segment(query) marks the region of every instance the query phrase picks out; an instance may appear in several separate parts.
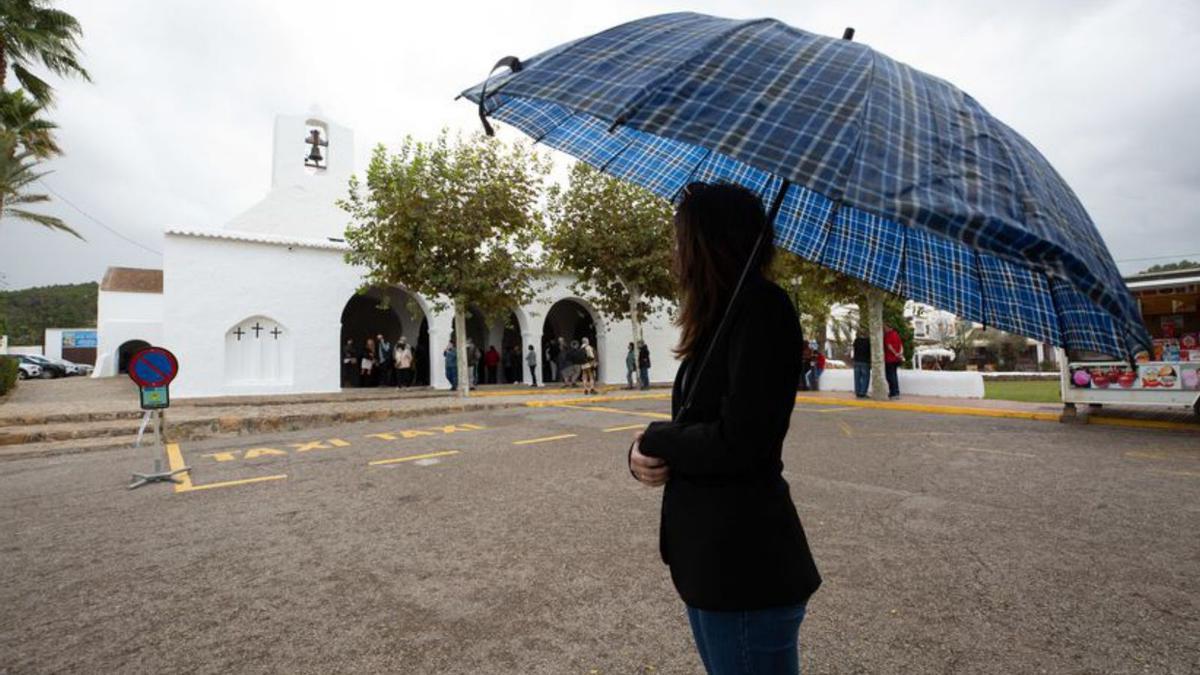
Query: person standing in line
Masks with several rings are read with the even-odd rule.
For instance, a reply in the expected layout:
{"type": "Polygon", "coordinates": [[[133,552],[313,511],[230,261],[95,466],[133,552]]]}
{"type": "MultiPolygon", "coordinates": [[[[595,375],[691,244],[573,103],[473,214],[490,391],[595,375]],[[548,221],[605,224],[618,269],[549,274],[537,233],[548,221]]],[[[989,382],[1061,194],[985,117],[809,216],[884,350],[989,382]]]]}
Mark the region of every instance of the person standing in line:
{"type": "Polygon", "coordinates": [[[585,394],[597,394],[595,387],[595,380],[598,367],[598,357],[595,349],[591,346],[587,337],[583,337],[581,341],[580,349],[583,353],[584,360],[580,367],[581,369],[581,376],[585,394]]]}
{"type": "Polygon", "coordinates": [[[889,324],[885,324],[884,342],[885,352],[885,370],[889,391],[889,399],[897,399],[900,395],[900,391],[898,379],[898,368],[904,357],[902,340],[898,332],[889,324]]]}
{"type": "Polygon", "coordinates": [[[811,368],[812,360],[812,350],[809,344],[804,344],[802,348],[801,357],[801,376],[799,384],[799,389],[805,391],[809,391],[809,379],[808,375],[811,368]]]}
{"type": "Polygon", "coordinates": [[[393,378],[394,367],[393,358],[393,345],[381,334],[377,334],[377,344],[378,356],[377,360],[379,371],[379,386],[393,386],[394,383],[393,378]]]}
{"type": "Polygon", "coordinates": [[[545,381],[558,381],[561,373],[560,362],[561,347],[557,338],[549,341],[545,351],[544,357],[548,368],[549,378],[545,381]]]}
{"type": "Polygon", "coordinates": [[[575,387],[580,379],[581,373],[581,368],[585,358],[577,340],[572,340],[567,351],[567,363],[564,374],[564,381],[567,387],[575,387]]]}
{"type": "Polygon", "coordinates": [[[475,389],[478,383],[479,368],[478,370],[479,352],[472,339],[468,338],[466,345],[466,350],[468,369],[468,388],[475,389]]]}
{"type": "Polygon", "coordinates": [[[557,368],[557,372],[558,376],[556,381],[565,383],[566,379],[566,371],[569,365],[568,358],[569,347],[563,337],[558,337],[554,343],[557,349],[557,354],[555,360],[557,368]]]}
{"type": "Polygon", "coordinates": [[[366,387],[374,385],[375,359],[376,361],[376,345],[373,338],[367,338],[364,349],[361,355],[360,364],[360,386],[366,387]]]}
{"type": "Polygon", "coordinates": [[[531,387],[537,387],[537,365],[538,357],[533,345],[530,345],[526,357],[526,362],[528,365],[531,376],[531,387]]]}
{"type": "Polygon", "coordinates": [[[854,390],[857,398],[867,398],[870,381],[871,359],[871,352],[870,341],[865,330],[857,330],[852,349],[854,376],[854,390]]]}
{"type": "Polygon", "coordinates": [[[353,343],[353,339],[347,338],[342,351],[342,380],[341,385],[343,388],[353,386],[356,373],[357,357],[357,351],[353,343]]]}
{"type": "Polygon", "coordinates": [[[403,389],[412,385],[413,381],[414,356],[411,347],[407,344],[405,336],[401,336],[395,348],[394,357],[394,362],[396,370],[396,384],[398,389],[403,389]]]}
{"type": "Polygon", "coordinates": [[[675,216],[674,266],[680,286],[679,343],[675,350],[681,362],[672,393],[672,421],[656,421],[635,437],[628,451],[628,466],[635,480],[649,487],[666,486],[661,497],[659,551],[685,608],[700,658],[709,674],[761,673],[793,675],[799,672],[799,633],[809,599],[822,583],[783,471],[782,450],[792,420],[804,338],[793,303],[785,291],[766,277],[775,247],[756,247],[756,241],[774,241],[773,228],[757,196],[742,186],[693,184],[685,188],[675,216]],[[744,273],[745,282],[722,337],[716,341],[707,370],[695,371],[731,299],[732,291],[744,273]]]}
{"type": "Polygon", "coordinates": [[[494,345],[490,345],[483,358],[484,364],[486,371],[487,384],[494,384],[498,383],[497,370],[500,360],[500,355],[494,345]]]}
{"type": "Polygon", "coordinates": [[[512,369],[513,355],[511,348],[504,348],[502,344],[501,352],[501,376],[504,383],[512,383],[514,380],[512,369]]]}
{"type": "Polygon", "coordinates": [[[627,379],[627,390],[631,390],[635,389],[634,380],[637,375],[638,367],[638,356],[635,343],[631,342],[628,345],[628,349],[626,357],[627,379]]]}
{"type": "Polygon", "coordinates": [[[650,352],[644,341],[640,343],[638,362],[640,379],[640,389],[645,390],[650,389],[650,377],[649,373],[651,366],[650,352]]]}
{"type": "Polygon", "coordinates": [[[452,390],[458,390],[458,375],[457,352],[454,341],[452,339],[443,353],[446,379],[450,382],[452,390]]]}
{"type": "Polygon", "coordinates": [[[808,382],[808,387],[810,391],[819,391],[820,378],[825,368],[826,362],[826,357],[820,349],[814,344],[811,350],[811,357],[810,366],[807,374],[808,382]]]}

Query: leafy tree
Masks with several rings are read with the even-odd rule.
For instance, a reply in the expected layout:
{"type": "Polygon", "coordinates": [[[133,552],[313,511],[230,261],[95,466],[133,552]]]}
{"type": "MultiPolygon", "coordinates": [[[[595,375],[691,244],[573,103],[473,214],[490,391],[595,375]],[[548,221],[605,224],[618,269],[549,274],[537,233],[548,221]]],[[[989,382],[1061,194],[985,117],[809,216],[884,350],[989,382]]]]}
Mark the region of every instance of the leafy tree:
{"type": "Polygon", "coordinates": [[[90,76],[78,60],[79,45],[82,29],[77,20],[68,13],[53,8],[48,0],[0,0],[0,89],[5,86],[9,66],[21,85],[38,103],[47,104],[52,100],[52,89],[49,84],[28,69],[35,61],[57,76],[78,76],[90,82],[90,76]]]}
{"type": "Polygon", "coordinates": [[[1176,271],[1191,269],[1200,269],[1200,262],[1196,262],[1186,259],[1177,262],[1162,264],[1155,264],[1139,273],[1139,274],[1176,271]]]}
{"type": "Polygon", "coordinates": [[[664,304],[676,300],[677,291],[671,270],[673,208],[670,203],[635,185],[612,177],[582,162],[576,162],[570,173],[569,184],[565,189],[555,186],[549,189],[548,203],[551,225],[545,241],[551,262],[577,275],[579,288],[607,315],[618,321],[628,318],[631,322],[635,342],[642,339],[641,320],[664,304]]]}
{"type": "Polygon", "coordinates": [[[36,156],[29,150],[18,151],[14,149],[17,145],[16,139],[7,132],[0,132],[0,212],[5,216],[34,223],[55,230],[64,231],[81,239],[84,238],[59,218],[23,208],[28,205],[49,202],[49,195],[29,192],[31,184],[45,174],[35,172],[36,156]]]}
{"type": "MultiPolygon", "coordinates": [[[[509,145],[481,134],[450,139],[444,130],[434,142],[419,142],[408,137],[394,155],[381,145],[374,149],[364,184],[355,176],[350,179],[348,197],[337,202],[353,219],[345,235],[351,248],[346,261],[366,268],[365,287],[399,285],[429,298],[438,310],[454,305],[456,334],[464,344],[466,308],[473,305],[488,313],[504,310],[530,299],[537,261],[533,249],[543,229],[537,205],[550,164],[525,144],[509,145]]],[[[468,390],[466,349],[459,349],[458,356],[460,392],[465,396],[468,390]]]]}
{"type": "Polygon", "coordinates": [[[771,272],[772,277],[790,296],[800,317],[806,338],[824,344],[832,306],[853,302],[862,294],[861,282],[833,270],[821,266],[782,249],[777,249],[771,272]]]}

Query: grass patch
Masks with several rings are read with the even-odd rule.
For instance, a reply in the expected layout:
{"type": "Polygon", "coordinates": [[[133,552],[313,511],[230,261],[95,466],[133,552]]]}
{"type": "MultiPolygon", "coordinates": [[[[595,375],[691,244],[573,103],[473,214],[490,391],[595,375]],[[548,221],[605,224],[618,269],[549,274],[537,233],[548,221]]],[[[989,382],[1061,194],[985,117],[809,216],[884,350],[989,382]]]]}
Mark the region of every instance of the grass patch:
{"type": "Polygon", "coordinates": [[[1053,403],[1061,401],[1060,392],[1060,382],[1056,380],[1038,380],[1034,381],[985,381],[985,399],[1005,400],[1038,403],[1053,403]]]}

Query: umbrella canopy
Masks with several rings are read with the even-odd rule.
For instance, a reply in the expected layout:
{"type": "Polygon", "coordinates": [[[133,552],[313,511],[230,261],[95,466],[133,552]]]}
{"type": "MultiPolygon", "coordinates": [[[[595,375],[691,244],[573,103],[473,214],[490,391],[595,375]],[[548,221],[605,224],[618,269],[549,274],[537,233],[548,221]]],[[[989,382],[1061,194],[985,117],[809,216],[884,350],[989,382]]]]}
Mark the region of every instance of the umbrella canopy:
{"type": "Polygon", "coordinates": [[[803,257],[886,290],[1010,332],[1069,348],[1127,357],[1151,344],[1138,310],[1096,228],[1072,191],[1031,143],[986,112],[979,103],[950,84],[891,59],[862,44],[811,34],[771,19],[742,21],[680,12],[641,19],[560,46],[523,61],[505,60],[512,70],[462,92],[489,116],[512,125],[536,140],[673,201],[688,182],[736,182],[758,192],[764,203],[777,205],[775,244],[803,257]]]}

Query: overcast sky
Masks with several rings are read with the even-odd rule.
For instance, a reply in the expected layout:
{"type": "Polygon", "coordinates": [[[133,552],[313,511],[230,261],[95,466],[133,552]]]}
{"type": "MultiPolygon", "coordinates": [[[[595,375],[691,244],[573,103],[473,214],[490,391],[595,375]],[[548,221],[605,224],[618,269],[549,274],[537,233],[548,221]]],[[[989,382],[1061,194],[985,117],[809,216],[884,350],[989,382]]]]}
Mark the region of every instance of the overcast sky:
{"type": "Polygon", "coordinates": [[[526,57],[554,45],[641,16],[684,9],[737,18],[772,16],[806,30],[839,36],[846,25],[857,28],[856,40],[957,85],[1038,146],[1077,192],[1125,273],[1178,256],[1200,257],[1200,3],[1195,0],[1022,0],[743,2],[479,2],[384,3],[375,1],[213,0],[63,0],[59,5],[79,18],[85,32],[83,61],[95,81],[54,81],[59,95],[53,112],[65,156],[52,162],[45,183],[62,198],[44,209],[65,219],[88,239],[84,242],[6,218],[0,226],[0,289],[99,280],[108,265],[160,267],[164,226],[219,227],[263,196],[269,187],[273,116],[303,113],[317,105],[331,120],[354,129],[359,167],[375,142],[393,143],[407,134],[429,138],[444,126],[473,130],[479,125],[473,107],[452,97],[481,78],[498,57],[509,54],[526,57]],[[134,245],[103,229],[97,220],[141,245],[134,245]]]}

